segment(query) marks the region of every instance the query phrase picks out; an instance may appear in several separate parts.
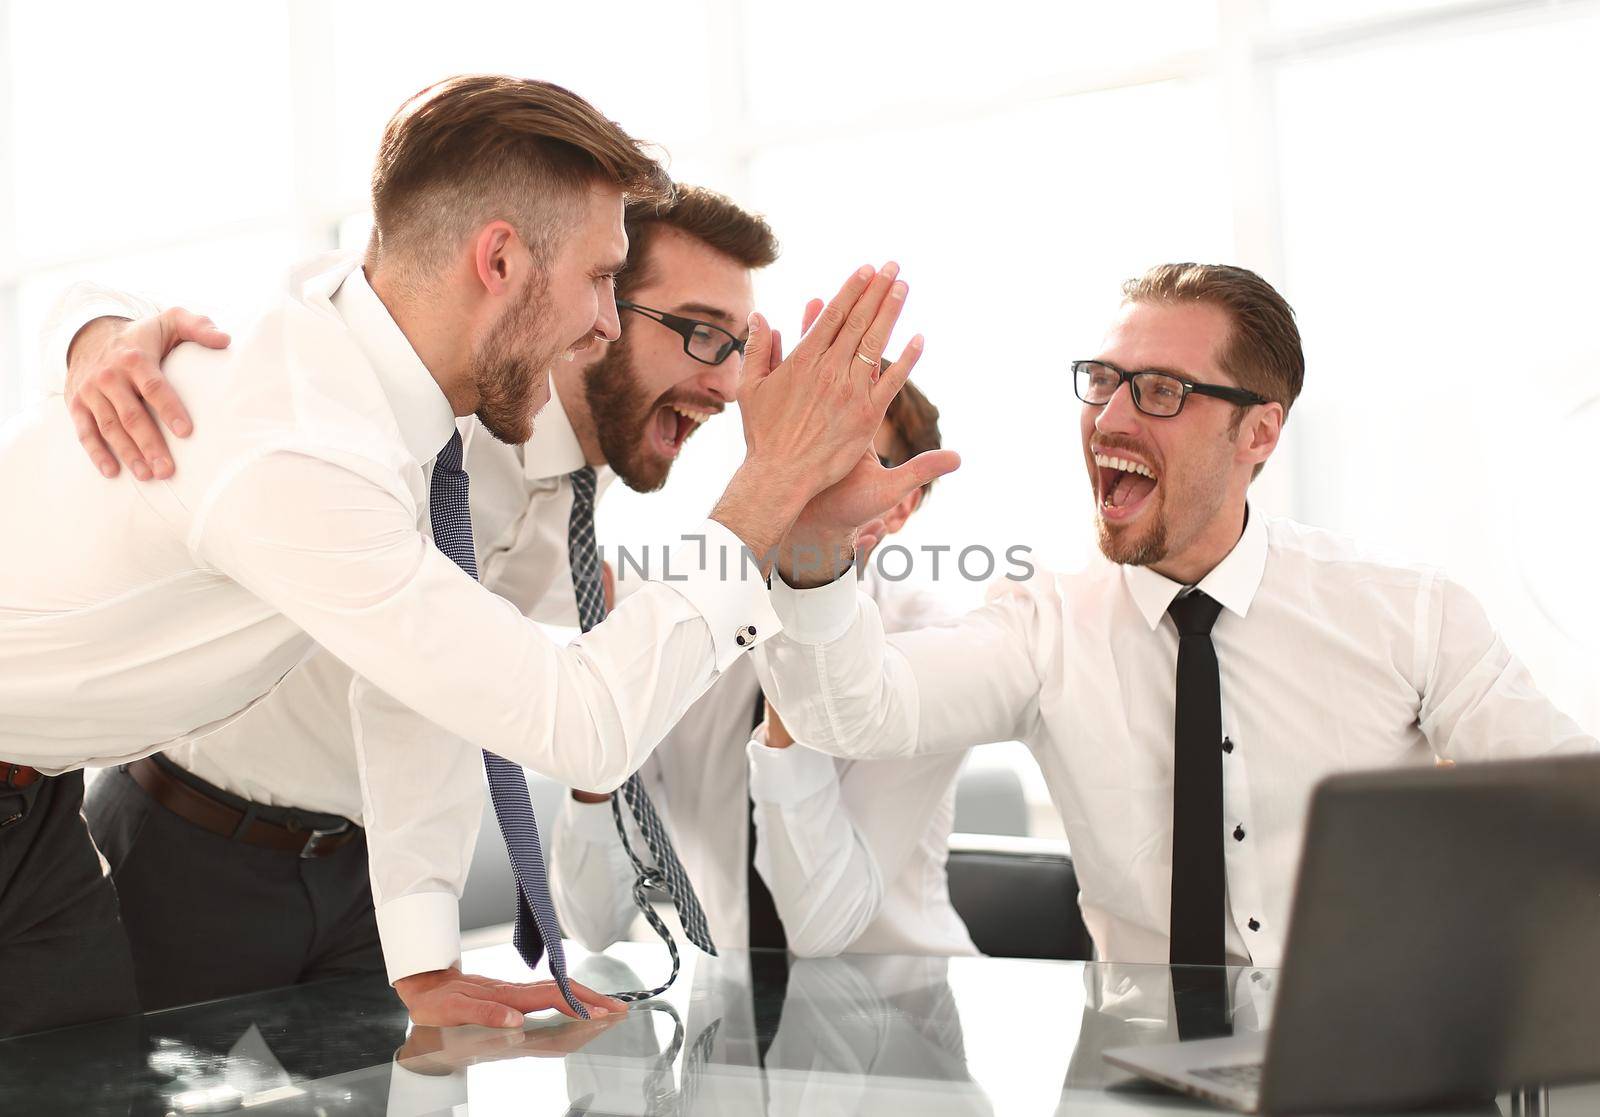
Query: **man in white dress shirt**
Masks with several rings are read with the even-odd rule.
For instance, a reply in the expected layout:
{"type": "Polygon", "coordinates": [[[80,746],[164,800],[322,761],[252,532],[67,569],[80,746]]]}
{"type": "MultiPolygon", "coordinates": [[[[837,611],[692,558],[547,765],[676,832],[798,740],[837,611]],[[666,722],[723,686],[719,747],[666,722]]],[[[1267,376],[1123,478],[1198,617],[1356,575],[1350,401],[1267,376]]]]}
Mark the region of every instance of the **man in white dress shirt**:
{"type": "MultiPolygon", "coordinates": [[[[895,275],[859,268],[788,360],[758,314],[739,396],[749,452],[717,507],[673,561],[683,580],[642,590],[601,629],[562,649],[432,544],[429,503],[433,458],[458,440],[456,416],[475,414],[497,438],[526,442],[555,360],[618,334],[611,283],[624,262],[623,198],[660,192],[665,176],[628,136],[579,98],[547,83],[478,76],[446,81],[408,102],[387,127],[374,177],[375,230],[365,267],[356,256],[317,261],[297,271],[289,292],[242,343],[224,352],[180,346],[163,368],[196,416],[193,436],[175,443],[174,473],[159,486],[104,482],[70,445],[65,405],[49,400],[10,425],[0,443],[0,510],[14,527],[0,578],[0,759],[0,951],[13,975],[0,992],[0,1033],[48,1027],[128,1009],[129,973],[113,893],[79,815],[83,765],[122,762],[197,740],[242,715],[318,644],[358,672],[350,693],[367,819],[399,809],[448,765],[478,766],[480,747],[580,787],[613,788],[638,766],[684,708],[728,666],[775,631],[759,563],[718,563],[719,557],[771,554],[801,506],[841,478],[883,500],[954,466],[953,454],[893,473],[860,465],[888,401],[921,351],[920,340],[881,378],[878,364],[908,289],[895,275]]],[[[419,1022],[504,1024],[565,999],[548,986],[496,983],[460,975],[455,941],[408,941],[397,990],[419,1022]]],[[[408,894],[394,924],[456,903],[443,888],[408,894]]],[[[616,1003],[579,989],[594,1009],[616,1003]]]]}
{"type": "MultiPolygon", "coordinates": [[[[752,733],[762,695],[752,666],[731,668],[678,722],[639,772],[702,899],[713,938],[719,946],[785,948],[800,956],[864,953],[960,955],[977,952],[950,901],[946,868],[962,754],[862,762],[838,760],[794,743],[780,722],[772,719],[752,733]]],[[[572,791],[551,831],[551,881],[566,932],[596,952],[626,937],[638,912],[632,895],[635,873],[617,834],[608,796],[572,791]]],[[[909,381],[891,406],[874,442],[881,461],[893,466],[940,446],[936,408],[909,381]]],[[[947,617],[931,596],[882,580],[864,563],[863,589],[876,601],[888,632],[923,627],[947,617]]],[[[874,541],[901,529],[927,494],[920,489],[872,526],[874,541]]]]}
{"type": "MultiPolygon", "coordinates": [[[[1530,756],[1595,749],[1597,743],[1547,701],[1468,593],[1433,569],[1380,562],[1338,535],[1260,514],[1246,502],[1251,479],[1271,455],[1303,379],[1304,361],[1291,309],[1270,285],[1242,268],[1181,264],[1158,267],[1124,287],[1125,301],[1096,359],[1072,363],[1081,410],[1082,453],[1104,560],[1075,575],[1042,576],[1006,589],[955,625],[887,637],[872,600],[827,572],[773,583],[773,600],[786,629],[757,656],[764,689],[800,740],[842,756],[922,756],[1008,738],[1027,742],[1040,764],[1071,843],[1083,914],[1100,956],[1111,961],[1279,964],[1310,791],[1322,776],[1352,768],[1530,756]]],[[[864,515],[830,493],[809,507],[791,547],[807,542],[848,557],[853,523],[864,515]]]]}
{"type": "MultiPolygon", "coordinates": [[[[84,808],[93,835],[110,864],[133,952],[139,996],[145,1010],[384,967],[368,869],[388,904],[443,885],[456,895],[463,887],[482,808],[482,777],[467,766],[441,771],[439,781],[420,783],[407,809],[364,828],[355,746],[346,698],[353,676],[343,662],[318,651],[250,713],[204,739],[112,770],[91,785],[84,808]],[[247,810],[259,821],[254,830],[235,837],[227,823],[247,810]],[[187,901],[199,892],[209,899],[197,912],[187,901]]],[[[567,546],[574,470],[597,466],[601,492],[615,475],[637,491],[658,490],[688,436],[735,399],[745,323],[753,309],[752,272],[777,258],[777,242],[765,222],[711,191],[679,186],[671,202],[635,204],[627,210],[628,265],[618,279],[618,299],[638,312],[621,315],[617,342],[600,344],[552,370],[551,396],[527,445],[501,443],[475,422],[467,433],[466,462],[480,582],[538,621],[572,625],[576,614],[567,546]]],[[[68,400],[86,401],[107,386],[182,403],[160,377],[159,307],[127,295],[79,285],[60,310],[47,360],[69,352],[68,400]],[[116,363],[109,353],[139,349],[144,361],[116,363]],[[120,316],[84,320],[110,309],[120,316]]],[[[440,920],[439,937],[458,938],[455,910],[415,911],[399,926],[385,918],[391,979],[399,980],[395,942],[430,934],[422,919],[440,920]]]]}

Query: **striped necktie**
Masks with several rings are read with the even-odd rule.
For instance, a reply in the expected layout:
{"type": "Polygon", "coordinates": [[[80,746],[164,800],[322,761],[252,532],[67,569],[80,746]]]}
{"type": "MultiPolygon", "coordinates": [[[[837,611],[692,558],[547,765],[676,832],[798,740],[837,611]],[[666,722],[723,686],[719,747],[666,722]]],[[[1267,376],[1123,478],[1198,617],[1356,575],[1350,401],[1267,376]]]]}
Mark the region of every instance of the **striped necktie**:
{"type": "MultiPolygon", "coordinates": [[[[620,796],[612,795],[612,809],[619,837],[636,873],[633,897],[642,914],[667,946],[673,966],[666,982],[655,989],[613,995],[624,1001],[641,1000],[658,995],[673,984],[681,965],[674,937],[648,900],[648,889],[663,886],[675,904],[688,940],[708,954],[716,955],[703,910],[639,775],[635,773],[623,784],[620,796]],[[655,865],[647,866],[634,849],[621,813],[624,800],[638,827],[655,865]]],[[[593,468],[586,466],[568,475],[574,492],[569,527],[569,558],[581,630],[587,632],[599,624],[606,615],[600,560],[594,534],[596,475],[593,468]]]]}
{"type": "MultiPolygon", "coordinates": [[[[483,756],[492,802],[518,886],[518,903],[513,943],[530,968],[536,968],[542,953],[548,955],[550,970],[568,1005],[583,1019],[590,1018],[587,1009],[573,994],[568,977],[557,916],[551,899],[542,849],[524,771],[520,766],[485,750],[483,756]]],[[[468,497],[469,477],[462,467],[463,448],[460,433],[455,431],[435,461],[430,490],[430,517],[435,545],[474,579],[478,578],[468,497]]]]}

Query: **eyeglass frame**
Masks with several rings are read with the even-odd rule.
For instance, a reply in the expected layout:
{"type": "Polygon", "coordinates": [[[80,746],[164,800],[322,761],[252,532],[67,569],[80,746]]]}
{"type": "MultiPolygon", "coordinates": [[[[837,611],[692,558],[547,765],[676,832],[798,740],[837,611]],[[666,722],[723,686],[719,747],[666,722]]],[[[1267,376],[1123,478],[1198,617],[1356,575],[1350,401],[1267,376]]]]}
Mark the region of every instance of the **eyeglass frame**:
{"type": "Polygon", "coordinates": [[[722,327],[710,322],[678,315],[619,298],[614,301],[619,310],[630,310],[662,325],[676,333],[682,338],[685,354],[700,363],[713,367],[721,366],[735,351],[743,357],[748,339],[741,339],[722,327]],[[696,327],[704,327],[723,334],[729,339],[728,348],[721,358],[715,361],[709,361],[693,353],[690,349],[693,332],[696,327]]]}
{"type": "Polygon", "coordinates": [[[1103,408],[1109,404],[1110,398],[1098,404],[1084,398],[1078,386],[1079,366],[1096,365],[1116,373],[1119,378],[1118,389],[1113,389],[1112,398],[1123,383],[1128,385],[1132,402],[1139,412],[1154,418],[1172,418],[1181,413],[1190,394],[1206,395],[1242,406],[1262,405],[1271,402],[1267,398],[1246,389],[1193,381],[1173,373],[1156,369],[1128,371],[1103,360],[1083,359],[1070,362],[1075,394],[1085,405],[1103,408]],[[1141,394],[1135,378],[1143,376],[1157,376],[1177,382],[1183,389],[1177,409],[1167,414],[1149,411],[1141,402],[1141,394]]]}

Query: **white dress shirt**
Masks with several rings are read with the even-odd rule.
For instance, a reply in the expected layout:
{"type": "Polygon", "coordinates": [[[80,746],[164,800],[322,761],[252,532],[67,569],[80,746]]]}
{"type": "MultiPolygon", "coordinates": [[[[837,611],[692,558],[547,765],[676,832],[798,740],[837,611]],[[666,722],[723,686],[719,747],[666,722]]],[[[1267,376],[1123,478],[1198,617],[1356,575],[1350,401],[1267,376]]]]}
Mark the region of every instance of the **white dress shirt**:
{"type": "MultiPolygon", "coordinates": [[[[355,672],[328,652],[316,648],[273,692],[240,718],[205,738],[170,749],[168,757],[208,782],[252,801],[342,815],[367,827],[369,874],[386,901],[377,908],[391,979],[439,967],[431,964],[459,946],[459,917],[456,902],[465,886],[487,791],[475,749],[464,762],[432,766],[428,778],[382,781],[389,808],[370,819],[364,809],[355,733],[365,726],[350,701],[355,672]]],[[[534,438],[522,447],[496,441],[476,420],[466,424],[465,467],[481,582],[539,622],[568,625],[577,623],[566,540],[573,491],[565,476],[586,462],[564,407],[552,383],[552,398],[537,418],[534,438]]],[[[413,715],[389,723],[386,732],[431,740],[439,735],[433,724],[413,715]]],[[[616,475],[602,467],[596,483],[602,493],[616,475]]]]}
{"type": "MultiPolygon", "coordinates": [[[[372,882],[391,978],[451,964],[458,956],[455,893],[470,856],[473,831],[459,825],[485,747],[571,786],[612,789],[636,769],[680,712],[750,645],[737,637],[748,624],[765,640],[777,629],[758,574],[741,562],[717,563],[741,545],[722,525],[706,520],[671,558],[683,578],[639,592],[602,628],[562,648],[510,604],[479,587],[431,543],[427,503],[431,462],[457,425],[443,395],[363,276],[357,254],[316,259],[296,273],[290,295],[226,352],[181,345],[163,367],[196,420],[193,437],[172,442],[176,473],[168,482],[107,481],[83,458],[61,398],[45,400],[0,434],[0,515],[30,529],[15,536],[0,574],[0,758],[58,772],[197,743],[252,712],[318,644],[353,670],[346,698],[360,775],[361,812],[375,845],[403,831],[407,850],[372,882]]],[[[296,806],[334,810],[310,788],[295,788],[296,806]]],[[[337,710],[338,694],[321,693],[322,709],[337,710]]],[[[471,811],[481,808],[481,783],[470,794],[471,811]]],[[[287,767],[305,754],[281,754],[287,767]]]]}
{"type": "MultiPolygon", "coordinates": [[[[705,911],[716,944],[740,949],[748,943],[748,797],[757,800],[757,868],[771,891],[792,951],[804,957],[842,953],[975,954],[976,949],[949,899],[946,865],[961,754],[866,762],[839,760],[796,744],[785,750],[766,747],[764,726],[752,741],[751,728],[759,688],[753,668],[737,664],[688,710],[640,771],[705,911]]],[[[637,911],[630,894],[635,874],[618,839],[610,803],[584,804],[568,795],[551,835],[552,887],[565,931],[596,952],[627,936],[637,911]]],[[[865,582],[890,626],[918,627],[946,615],[929,597],[873,579],[865,582]]],[[[646,848],[628,819],[636,850],[646,848]]]]}
{"type": "MultiPolygon", "coordinates": [[[[1029,744],[1043,772],[1072,848],[1084,918],[1102,958],[1122,962],[1166,962],[1168,954],[1177,632],[1164,610],[1183,587],[1145,568],[1096,561],[1083,572],[1002,584],[987,606],[951,624],[885,638],[875,604],[846,582],[799,592],[774,579],[772,598],[786,630],[756,657],[765,689],[796,734],[817,748],[843,756],[913,755],[963,749],[973,743],[1017,739],[1029,744]]],[[[1221,671],[1225,834],[1229,958],[1279,965],[1310,792],[1320,777],[1350,769],[1594,750],[1596,743],[1548,702],[1493,630],[1475,598],[1431,568],[1398,566],[1372,559],[1339,535],[1252,514],[1238,544],[1198,586],[1225,607],[1212,633],[1221,671]]]]}

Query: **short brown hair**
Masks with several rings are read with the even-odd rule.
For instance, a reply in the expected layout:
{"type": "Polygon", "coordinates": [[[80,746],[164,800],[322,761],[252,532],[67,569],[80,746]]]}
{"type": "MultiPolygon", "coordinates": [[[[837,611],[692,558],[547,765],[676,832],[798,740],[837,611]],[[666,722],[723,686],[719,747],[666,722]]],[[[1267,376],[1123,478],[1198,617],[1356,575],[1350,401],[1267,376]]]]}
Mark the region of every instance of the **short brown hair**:
{"type": "MultiPolygon", "coordinates": [[[[924,452],[941,448],[942,441],[938,423],[939,411],[926,396],[908,379],[886,409],[885,418],[905,448],[905,455],[891,464],[898,466],[924,452]]],[[[931,492],[932,480],[921,487],[925,498],[931,492]]],[[[884,362],[882,370],[887,370],[893,362],[884,362]]]]}
{"type": "Polygon", "coordinates": [[[624,220],[629,243],[627,268],[617,279],[617,295],[626,297],[653,279],[646,251],[661,228],[674,228],[751,269],[765,268],[777,259],[780,249],[773,231],[763,217],[745,210],[722,194],[700,187],[679,184],[671,199],[630,201],[624,220]]]}
{"type": "Polygon", "coordinates": [[[663,169],[635,139],[578,95],[552,83],[493,75],[468,75],[445,79],[408,99],[386,125],[373,172],[371,190],[374,225],[368,263],[393,253],[424,271],[438,266],[475,230],[493,219],[509,221],[542,262],[547,259],[582,190],[599,180],[638,200],[670,197],[670,184],[663,169]]]}
{"type": "Polygon", "coordinates": [[[1160,264],[1122,286],[1126,302],[1161,303],[1199,302],[1215,306],[1227,313],[1233,326],[1218,358],[1220,366],[1241,386],[1281,405],[1286,416],[1303,387],[1305,366],[1300,335],[1292,308],[1272,286],[1254,272],[1236,266],[1189,263],[1160,264]]]}

